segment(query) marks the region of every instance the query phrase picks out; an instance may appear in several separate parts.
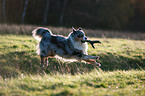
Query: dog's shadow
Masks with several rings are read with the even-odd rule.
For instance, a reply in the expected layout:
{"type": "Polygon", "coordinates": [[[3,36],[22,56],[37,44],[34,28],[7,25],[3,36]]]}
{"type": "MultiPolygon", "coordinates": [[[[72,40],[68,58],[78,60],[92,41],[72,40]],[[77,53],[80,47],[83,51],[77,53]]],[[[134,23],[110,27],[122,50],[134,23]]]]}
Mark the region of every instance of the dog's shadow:
{"type": "MultiPolygon", "coordinates": [[[[44,68],[41,68],[40,64],[40,60],[38,55],[34,52],[30,50],[30,51],[13,52],[1,55],[0,56],[0,76],[4,78],[11,77],[15,77],[22,74],[22,73],[31,74],[45,74],[43,73],[50,74],[54,74],[58,73],[63,74],[71,74],[71,75],[88,73],[89,72],[94,71],[92,70],[97,69],[99,68],[95,65],[87,64],[80,62],[62,62],[61,60],[54,58],[49,58],[49,63],[47,67],[46,64],[44,68]]],[[[142,57],[135,57],[138,59],[134,59],[125,57],[118,55],[117,56],[114,54],[109,53],[105,54],[99,54],[100,58],[99,64],[100,63],[102,64],[101,69],[106,71],[121,70],[140,69],[144,69],[145,67],[145,59],[142,59],[142,57]]]]}
{"type": "Polygon", "coordinates": [[[74,61],[74,62],[63,61],[59,59],[53,58],[49,58],[49,62],[47,66],[45,65],[47,67],[42,68],[44,69],[46,73],[53,73],[68,74],[74,75],[77,74],[83,74],[91,71],[97,68],[98,66],[85,63],[85,62],[74,61]]]}

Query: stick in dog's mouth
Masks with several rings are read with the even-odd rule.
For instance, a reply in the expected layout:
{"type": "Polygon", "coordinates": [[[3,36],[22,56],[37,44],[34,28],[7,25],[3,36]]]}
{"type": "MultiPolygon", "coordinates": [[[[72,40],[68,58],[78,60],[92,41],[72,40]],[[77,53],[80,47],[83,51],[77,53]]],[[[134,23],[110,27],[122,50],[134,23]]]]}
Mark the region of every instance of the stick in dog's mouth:
{"type": "Polygon", "coordinates": [[[92,44],[97,43],[101,43],[101,42],[97,40],[93,41],[89,40],[84,40],[80,41],[83,43],[87,42],[91,44],[91,46],[95,49],[94,45],[92,44]]]}

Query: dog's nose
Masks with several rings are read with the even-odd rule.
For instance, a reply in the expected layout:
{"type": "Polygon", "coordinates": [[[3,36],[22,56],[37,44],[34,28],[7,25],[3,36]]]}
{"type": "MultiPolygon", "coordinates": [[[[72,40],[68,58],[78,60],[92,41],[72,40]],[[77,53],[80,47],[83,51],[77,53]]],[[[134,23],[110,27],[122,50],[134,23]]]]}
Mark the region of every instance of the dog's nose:
{"type": "Polygon", "coordinates": [[[87,40],[87,36],[86,38],[84,35],[83,40],[87,40]]]}

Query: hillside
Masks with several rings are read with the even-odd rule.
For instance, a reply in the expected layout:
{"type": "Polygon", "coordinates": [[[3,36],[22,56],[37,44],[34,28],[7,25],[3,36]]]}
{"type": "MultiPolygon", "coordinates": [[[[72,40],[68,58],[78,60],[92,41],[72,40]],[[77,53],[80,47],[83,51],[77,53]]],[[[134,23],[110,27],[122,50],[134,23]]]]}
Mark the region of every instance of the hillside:
{"type": "MultiPolygon", "coordinates": [[[[97,37],[89,37],[89,39],[94,40],[99,40],[103,43],[99,44],[95,44],[96,49],[93,49],[89,44],[88,55],[96,55],[100,56],[100,60],[98,62],[102,64],[101,68],[94,65],[77,62],[65,62],[61,60],[54,58],[49,58],[49,65],[43,69],[40,66],[40,61],[39,57],[36,53],[37,42],[31,35],[31,30],[38,26],[26,26],[20,25],[22,26],[14,25],[11,26],[7,25],[1,25],[0,44],[0,95],[23,95],[34,96],[38,95],[49,96],[74,96],[78,95],[85,96],[99,95],[97,96],[108,95],[112,95],[116,96],[121,95],[141,95],[141,96],[145,94],[145,70],[144,72],[145,66],[145,41],[141,38],[145,35],[142,33],[138,33],[132,34],[132,33],[112,32],[111,36],[107,31],[96,30],[84,29],[85,32],[90,36],[89,32],[95,33],[97,37]],[[23,35],[27,33],[29,35],[23,35]],[[121,38],[115,38],[119,36],[121,38]],[[104,38],[99,38],[102,36],[104,38]],[[99,35],[97,34],[102,33],[99,35]]],[[[66,36],[72,30],[68,28],[58,27],[48,27],[51,29],[57,34],[62,34],[66,36]]]]}

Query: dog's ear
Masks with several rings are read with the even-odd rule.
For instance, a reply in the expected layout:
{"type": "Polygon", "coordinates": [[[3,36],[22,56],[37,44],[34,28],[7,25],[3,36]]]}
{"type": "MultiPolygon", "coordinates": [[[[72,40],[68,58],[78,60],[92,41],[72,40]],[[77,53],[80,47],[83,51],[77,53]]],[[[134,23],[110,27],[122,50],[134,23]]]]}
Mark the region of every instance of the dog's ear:
{"type": "Polygon", "coordinates": [[[73,32],[76,32],[76,29],[73,27],[72,26],[73,32]]]}
{"type": "Polygon", "coordinates": [[[79,26],[79,30],[82,30],[81,26],[80,28],[79,26]]]}

